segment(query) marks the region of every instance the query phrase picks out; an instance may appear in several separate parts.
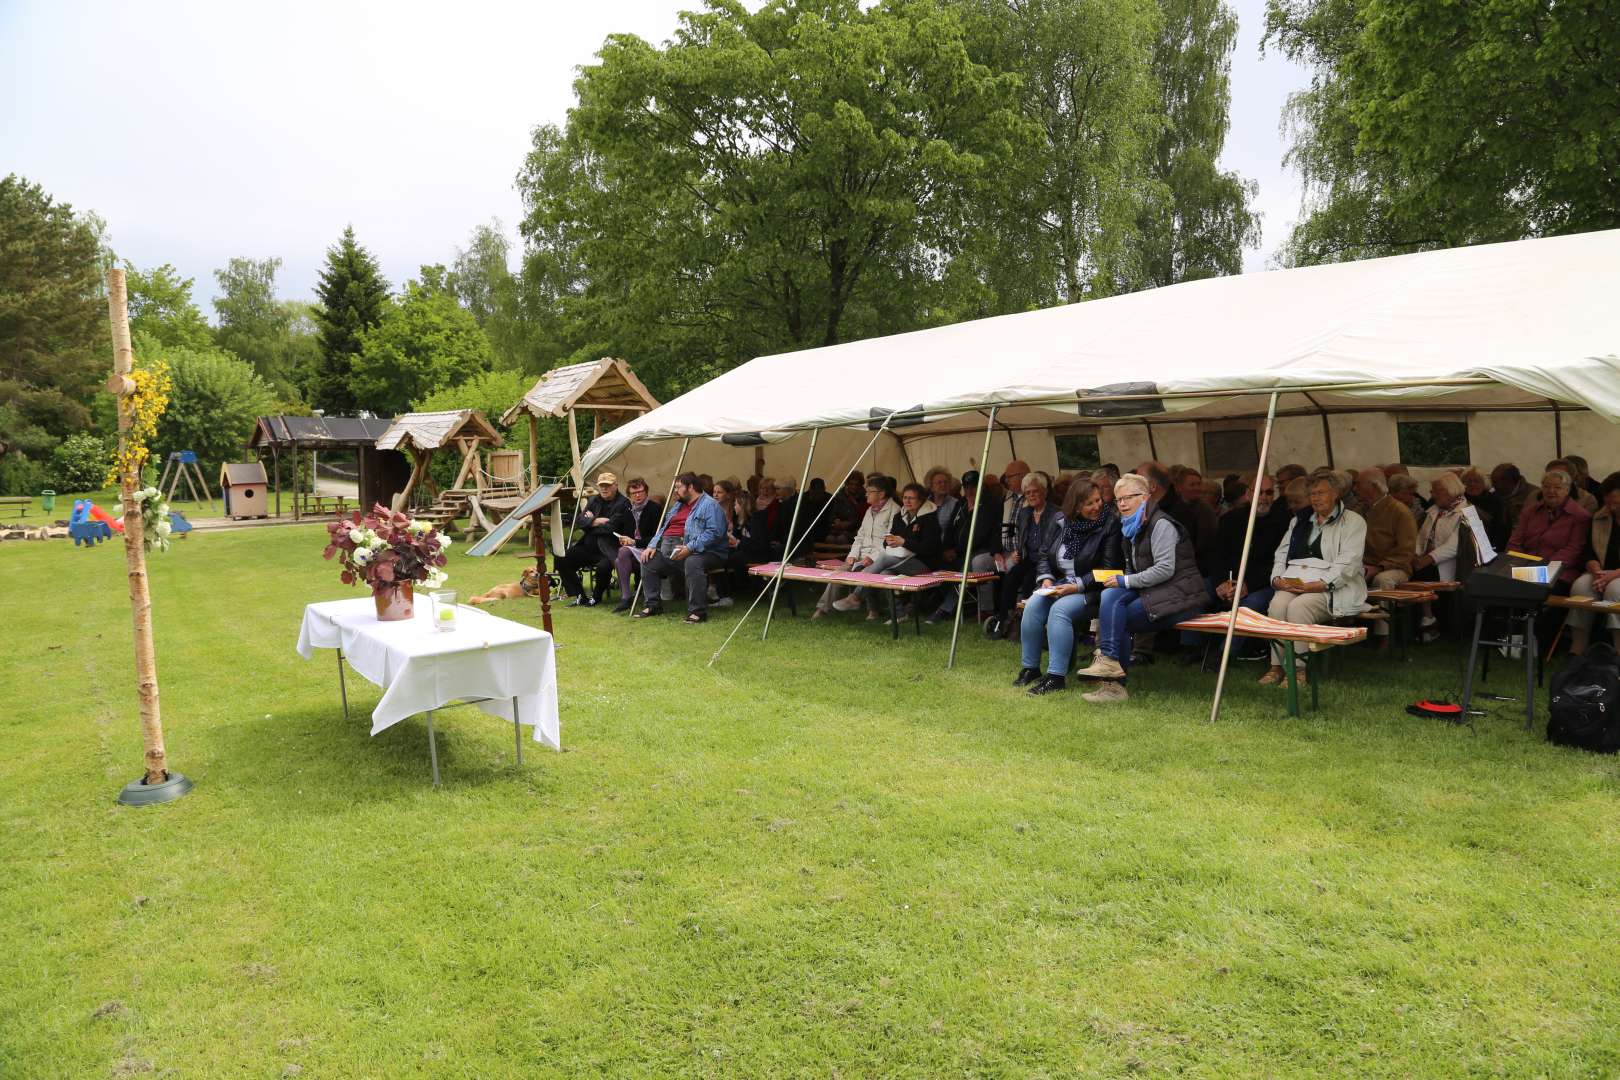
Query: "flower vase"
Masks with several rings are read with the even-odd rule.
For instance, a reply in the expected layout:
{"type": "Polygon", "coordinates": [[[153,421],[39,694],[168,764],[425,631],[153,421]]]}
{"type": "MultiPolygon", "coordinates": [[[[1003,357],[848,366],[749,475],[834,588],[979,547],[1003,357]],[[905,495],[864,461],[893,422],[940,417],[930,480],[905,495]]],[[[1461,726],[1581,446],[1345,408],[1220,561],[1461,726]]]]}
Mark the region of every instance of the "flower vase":
{"type": "Polygon", "coordinates": [[[379,621],[397,621],[408,620],[414,618],[413,587],[411,582],[407,581],[392,587],[374,587],[373,596],[379,621]]]}

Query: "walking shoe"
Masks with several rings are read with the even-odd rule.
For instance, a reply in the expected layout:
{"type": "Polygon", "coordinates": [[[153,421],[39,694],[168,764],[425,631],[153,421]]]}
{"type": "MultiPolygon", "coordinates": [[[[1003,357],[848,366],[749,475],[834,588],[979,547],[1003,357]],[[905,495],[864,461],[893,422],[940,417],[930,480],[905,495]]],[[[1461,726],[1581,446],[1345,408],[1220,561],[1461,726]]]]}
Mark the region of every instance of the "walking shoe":
{"type": "Polygon", "coordinates": [[[1103,654],[1099,651],[1092,658],[1090,665],[1086,668],[1077,672],[1078,677],[1090,679],[1123,679],[1126,673],[1123,667],[1115,660],[1103,654]]]}
{"type": "Polygon", "coordinates": [[[640,611],[635,613],[631,618],[638,619],[650,618],[663,615],[664,609],[662,605],[649,605],[640,611]]]}
{"type": "Polygon", "coordinates": [[[1257,681],[1259,685],[1274,685],[1284,681],[1285,676],[1282,667],[1278,665],[1272,665],[1266,672],[1261,675],[1257,681]]]}
{"type": "Polygon", "coordinates": [[[571,607],[588,607],[595,606],[596,600],[588,595],[582,594],[571,599],[566,606],[571,607]]]}
{"type": "Polygon", "coordinates": [[[862,605],[861,597],[850,595],[831,602],[831,607],[835,610],[841,612],[853,612],[859,610],[862,605]]]}
{"type": "Polygon", "coordinates": [[[1032,696],[1040,696],[1055,692],[1066,690],[1066,676],[1047,674],[1028,689],[1027,693],[1032,696]]]}
{"type": "Polygon", "coordinates": [[[612,610],[612,614],[622,614],[630,610],[632,606],[632,601],[627,598],[621,600],[612,610]]]}
{"type": "Polygon", "coordinates": [[[1040,678],[1040,671],[1035,668],[1025,667],[1020,669],[1012,685],[1015,687],[1024,687],[1036,681],[1040,678]]]}
{"type": "Polygon", "coordinates": [[[1119,681],[1108,680],[1100,682],[1095,689],[1082,695],[1082,699],[1093,704],[1102,704],[1124,702],[1128,700],[1129,696],[1124,683],[1119,681]]]}
{"type": "Polygon", "coordinates": [[[733,606],[735,600],[730,597],[721,597],[712,601],[710,606],[717,608],[727,608],[733,606]]]}

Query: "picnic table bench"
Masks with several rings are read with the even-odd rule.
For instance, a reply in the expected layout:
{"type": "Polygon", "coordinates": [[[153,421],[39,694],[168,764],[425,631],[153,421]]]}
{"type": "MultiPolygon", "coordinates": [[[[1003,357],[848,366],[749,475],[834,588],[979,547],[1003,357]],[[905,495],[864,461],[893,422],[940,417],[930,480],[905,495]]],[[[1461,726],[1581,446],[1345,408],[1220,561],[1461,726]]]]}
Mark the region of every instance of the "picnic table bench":
{"type": "MultiPolygon", "coordinates": [[[[824,560],[815,567],[789,565],[782,572],[783,580],[879,589],[888,593],[893,638],[899,640],[898,596],[902,594],[916,594],[945,585],[960,583],[962,572],[941,570],[917,575],[896,575],[840,570],[842,561],[824,560]]],[[[753,565],[748,568],[749,575],[774,578],[782,567],[778,561],[753,565]]],[[[975,584],[994,579],[995,573],[968,573],[968,583],[975,584]]],[[[920,613],[913,609],[916,634],[921,635],[920,613]]],[[[788,596],[790,608],[796,615],[796,605],[790,592],[788,596]]]]}
{"type": "MultiPolygon", "coordinates": [[[[1319,705],[1318,679],[1313,666],[1317,654],[1331,648],[1364,641],[1369,633],[1366,627],[1345,627],[1326,624],[1298,624],[1277,620],[1245,608],[1239,608],[1234,635],[1280,642],[1284,648],[1284,668],[1288,692],[1288,715],[1296,717],[1300,715],[1298,685],[1295,667],[1296,645],[1303,644],[1307,647],[1306,659],[1312,711],[1316,711],[1319,705]]],[[[1201,615],[1175,624],[1181,630],[1224,635],[1233,618],[1229,610],[1201,615]]]]}
{"type": "Polygon", "coordinates": [[[0,515],[9,510],[13,511],[15,516],[19,518],[25,517],[30,512],[34,499],[27,496],[6,496],[0,498],[0,515]]]}
{"type": "Polygon", "coordinates": [[[308,514],[321,515],[329,513],[336,514],[342,514],[349,509],[351,501],[347,496],[337,495],[319,495],[305,494],[301,496],[302,502],[301,512],[308,514]]]}

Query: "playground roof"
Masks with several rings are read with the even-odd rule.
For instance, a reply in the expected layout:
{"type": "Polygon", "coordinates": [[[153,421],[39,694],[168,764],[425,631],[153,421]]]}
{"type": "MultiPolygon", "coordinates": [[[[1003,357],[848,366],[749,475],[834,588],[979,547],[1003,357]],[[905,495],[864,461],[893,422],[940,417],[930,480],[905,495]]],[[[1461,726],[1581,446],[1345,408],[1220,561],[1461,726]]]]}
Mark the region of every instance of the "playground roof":
{"type": "Polygon", "coordinates": [[[436,412],[412,413],[396,418],[382,435],[376,439],[376,447],[381,450],[414,448],[418,450],[431,451],[451,443],[458,439],[470,438],[486,441],[495,446],[501,445],[503,440],[479,410],[470,409],[436,412]]]}
{"type": "Polygon", "coordinates": [[[260,416],[247,446],[251,449],[266,448],[299,450],[354,449],[373,446],[394,422],[389,418],[292,416],[260,416]]]}
{"type": "Polygon", "coordinates": [[[519,402],[507,410],[500,419],[503,426],[510,426],[524,411],[538,418],[560,418],[577,407],[601,413],[603,421],[618,422],[657,408],[659,403],[622,360],[605,357],[598,361],[564,366],[545,373],[519,402]]]}

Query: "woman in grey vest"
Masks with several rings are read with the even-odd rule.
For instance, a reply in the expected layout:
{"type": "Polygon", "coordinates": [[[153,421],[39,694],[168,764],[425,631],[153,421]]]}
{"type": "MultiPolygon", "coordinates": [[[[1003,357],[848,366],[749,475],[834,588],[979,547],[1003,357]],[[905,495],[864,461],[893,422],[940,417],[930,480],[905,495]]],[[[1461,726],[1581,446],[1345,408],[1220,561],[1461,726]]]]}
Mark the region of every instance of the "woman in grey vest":
{"type": "Polygon", "coordinates": [[[1100,681],[1096,689],[1082,696],[1089,703],[1111,703],[1129,699],[1125,685],[1135,633],[1163,630],[1204,610],[1209,592],[1197,565],[1193,544],[1183,528],[1148,499],[1149,481],[1134,473],[1123,476],[1114,486],[1124,543],[1125,573],[1111,577],[1102,594],[1099,616],[1099,646],[1089,667],[1077,673],[1081,677],[1100,681]]]}

